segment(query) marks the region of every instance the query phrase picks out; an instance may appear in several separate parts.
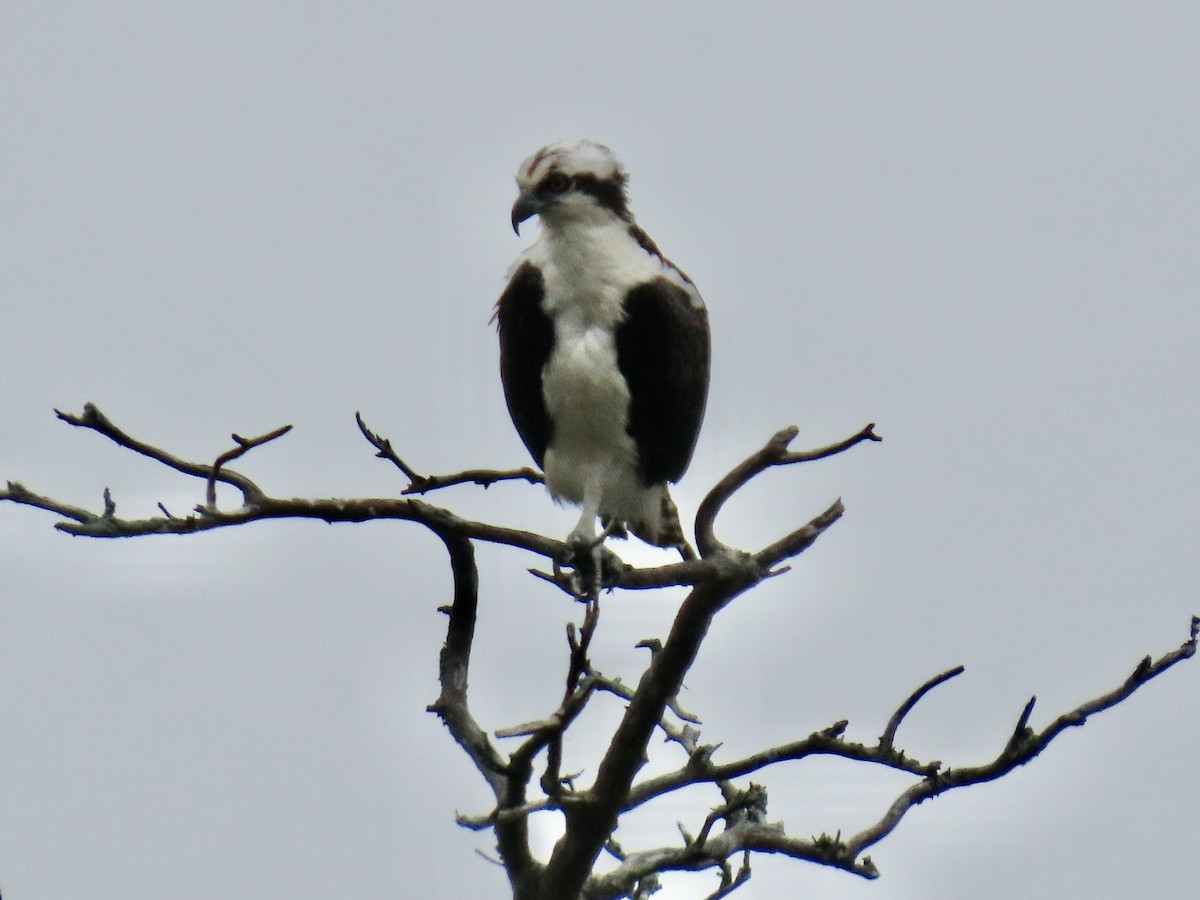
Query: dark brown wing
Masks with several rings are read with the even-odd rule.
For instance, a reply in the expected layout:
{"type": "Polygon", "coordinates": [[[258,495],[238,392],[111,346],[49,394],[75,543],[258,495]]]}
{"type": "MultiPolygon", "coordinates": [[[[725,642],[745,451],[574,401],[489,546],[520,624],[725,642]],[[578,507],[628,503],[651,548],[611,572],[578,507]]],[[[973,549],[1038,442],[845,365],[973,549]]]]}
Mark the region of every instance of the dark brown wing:
{"type": "Polygon", "coordinates": [[[545,453],[551,437],[551,424],[542,393],[542,375],[552,349],[554,336],[553,324],[541,307],[544,291],[544,282],[540,269],[526,261],[517,269],[497,303],[495,316],[499,332],[501,381],[510,415],[519,435],[538,466],[543,467],[545,453]]]}
{"type": "Polygon", "coordinates": [[[680,479],[690,462],[702,422],[708,391],[710,360],[710,339],[706,309],[692,305],[690,293],[663,277],[634,287],[625,300],[625,317],[616,330],[617,363],[629,386],[631,397],[628,428],[639,452],[639,473],[646,485],[680,479]]]}

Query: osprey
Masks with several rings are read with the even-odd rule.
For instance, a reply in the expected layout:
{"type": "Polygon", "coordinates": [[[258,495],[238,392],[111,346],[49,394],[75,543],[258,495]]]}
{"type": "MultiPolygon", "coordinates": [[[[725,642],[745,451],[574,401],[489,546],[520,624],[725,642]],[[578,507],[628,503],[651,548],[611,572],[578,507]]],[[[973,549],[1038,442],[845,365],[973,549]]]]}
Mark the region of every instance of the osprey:
{"type": "Polygon", "coordinates": [[[541,235],[511,266],[508,285],[496,305],[502,381],[508,409],[522,441],[543,472],[552,497],[582,506],[580,519],[568,538],[573,552],[597,548],[596,518],[602,518],[606,534],[630,530],[651,544],[689,551],[666,483],[678,481],[690,462],[705,409],[709,376],[710,342],[706,308],[692,280],[670,261],[636,223],[626,201],[627,174],[608,147],[584,140],[554,143],[540,149],[521,164],[516,177],[519,194],[510,214],[514,231],[531,216],[540,216],[541,235]]]}

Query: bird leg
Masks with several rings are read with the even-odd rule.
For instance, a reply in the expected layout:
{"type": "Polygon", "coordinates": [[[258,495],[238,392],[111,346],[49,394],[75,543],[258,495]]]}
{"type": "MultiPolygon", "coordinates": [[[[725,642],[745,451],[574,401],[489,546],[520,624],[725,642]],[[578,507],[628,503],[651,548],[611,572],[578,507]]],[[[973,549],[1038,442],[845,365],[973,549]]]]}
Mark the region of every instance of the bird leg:
{"type": "Polygon", "coordinates": [[[573,533],[568,539],[566,564],[575,570],[571,578],[571,589],[578,599],[592,601],[598,597],[603,569],[603,544],[605,535],[585,537],[573,533]]]}
{"type": "Polygon", "coordinates": [[[601,581],[604,541],[609,534],[607,526],[597,537],[596,522],[599,510],[601,486],[594,481],[590,481],[585,489],[580,518],[567,539],[567,550],[565,563],[574,569],[572,592],[581,599],[595,599],[598,595],[601,581]]]}

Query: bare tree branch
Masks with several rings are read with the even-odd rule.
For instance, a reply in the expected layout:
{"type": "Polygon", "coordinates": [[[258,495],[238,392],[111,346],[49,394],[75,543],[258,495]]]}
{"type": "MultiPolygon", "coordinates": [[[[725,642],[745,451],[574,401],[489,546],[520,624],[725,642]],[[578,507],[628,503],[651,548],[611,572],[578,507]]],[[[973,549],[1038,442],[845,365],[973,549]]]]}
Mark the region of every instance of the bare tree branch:
{"type": "Polygon", "coordinates": [[[558,797],[562,793],[563,781],[561,774],[563,733],[590,697],[595,683],[586,675],[590,669],[588,653],[599,619],[600,605],[597,597],[593,596],[586,601],[584,621],[577,631],[573,622],[567,625],[567,638],[570,649],[569,662],[562,707],[568,710],[574,697],[581,695],[574,713],[568,712],[560,717],[562,724],[551,735],[547,748],[547,759],[546,770],[541,781],[542,790],[552,797],[558,797]]]}
{"type": "MultiPolygon", "coordinates": [[[[599,594],[588,599],[580,626],[568,625],[567,672],[560,706],[544,718],[496,732],[495,738],[523,738],[507,756],[475,720],[468,699],[468,679],[479,597],[474,541],[508,545],[550,560],[554,573],[534,572],[576,597],[565,543],[530,532],[472,520],[410,496],[364,499],[286,499],[271,497],[249,478],[226,467],[233,460],[288,433],[288,425],[252,439],[233,435],[235,446],[208,464],[190,462],[128,435],[89,403],[79,417],[56,411],[62,421],[98,432],[118,445],[206,483],[205,501],[186,517],[173,516],[160,502],[161,517],[122,519],[107,488],[97,513],[54,500],[9,481],[0,499],[53,512],[63,518],[55,527],[69,534],[105,538],[189,533],[277,518],[315,519],[332,523],[388,519],[416,522],[436,534],[447,548],[453,583],[446,638],[439,661],[440,694],[430,706],[491,789],[495,803],[488,814],[457,817],[463,827],[492,830],[515,900],[642,900],[657,890],[662,872],[716,870],[721,880],[707,900],[724,898],[749,880],[752,853],[772,853],[841,869],[867,879],[879,871],[865,851],[892,832],[912,807],[949,790],[997,779],[1040,754],[1059,733],[1126,699],[1144,684],[1195,654],[1200,618],[1193,618],[1187,642],[1159,659],[1144,658],[1120,686],[1054,719],[1040,733],[1029,726],[1036,700],[1026,703],[1006,744],[992,761],[974,767],[944,768],[941,762],[915,760],[896,747],[896,732],[918,703],[934,688],[963,673],[961,665],[930,678],[904,699],[873,746],[845,740],[845,720],[790,742],[725,761],[717,760],[721,744],[702,743],[698,717],[681,707],[678,693],[717,614],[746,590],[788,569],[784,563],[807,549],[845,513],[840,500],[802,526],[753,553],[732,548],[715,537],[715,520],[727,501],[754,478],[771,468],[828,457],[878,437],[871,424],[843,441],[810,451],[790,451],[797,430],[783,429],[720,480],[702,501],[695,523],[700,558],[635,570],[605,547],[599,580],[604,589],[642,590],[668,586],[689,587],[665,641],[653,638],[640,642],[651,658],[635,687],[601,674],[592,665],[588,652],[599,621],[599,594]],[[734,780],[819,755],[898,770],[916,777],[874,824],[845,840],[839,833],[799,839],[766,819],[767,790],[757,783],[741,788],[734,780]],[[696,783],[712,785],[721,795],[694,835],[681,823],[682,843],[627,852],[614,837],[619,815],[696,783]],[[581,775],[563,774],[563,736],[597,694],[616,698],[627,706],[589,785],[579,785],[581,775]],[[566,831],[546,861],[536,859],[530,847],[529,815],[554,810],[564,817],[566,831]],[[686,756],[677,770],[637,780],[657,731],[686,756]],[[237,487],[244,501],[238,510],[216,508],[216,483],[237,487]],[[612,872],[594,873],[596,860],[605,850],[618,861],[612,872]],[[545,753],[543,775],[535,782],[535,766],[545,753]]],[[[537,471],[473,469],[450,475],[420,475],[356,415],[360,432],[409,482],[402,494],[420,494],[457,484],[489,485],[502,480],[542,481],[537,471]]]]}
{"type": "Polygon", "coordinates": [[[727,864],[722,867],[722,880],[717,890],[705,900],[720,900],[730,894],[749,880],[751,876],[750,859],[750,852],[746,850],[743,854],[743,860],[736,875],[733,875],[731,867],[727,864]]]}
{"type": "MultiPolygon", "coordinates": [[[[439,660],[440,695],[428,709],[438,715],[492,789],[499,809],[524,805],[529,772],[528,762],[512,759],[506,762],[473,717],[468,704],[468,675],[478,602],[478,572],[474,559],[474,549],[469,537],[449,529],[434,529],[444,542],[449,553],[454,584],[453,601],[448,611],[449,620],[446,641],[439,660]]],[[[540,869],[530,851],[527,816],[494,822],[498,851],[515,893],[528,892],[540,869]]]]}
{"type": "Polygon", "coordinates": [[[806,525],[794,531],[755,554],[753,558],[758,569],[762,572],[764,577],[781,573],[774,569],[780,562],[798,555],[812,545],[818,537],[844,514],[844,506],[839,498],[829,508],[806,525]]]}
{"type": "Polygon", "coordinates": [[[1121,686],[1070,711],[1059,716],[1040,732],[1030,732],[1026,724],[1033,707],[1032,699],[1023,711],[1013,738],[995,759],[981,766],[944,770],[932,774],[903,792],[879,821],[850,839],[846,845],[847,852],[854,857],[889,834],[911,808],[928,799],[953,789],[995,780],[1036,757],[1066,728],[1083,725],[1091,715],[1109,708],[1126,699],[1140,687],[1181,661],[1195,655],[1200,618],[1194,616],[1191,621],[1189,637],[1179,648],[1154,661],[1146,656],[1121,686]]]}
{"type": "MultiPolygon", "coordinates": [[[[263,497],[262,492],[250,479],[231,471],[219,472],[219,467],[187,462],[169,453],[130,436],[116,426],[92,403],[86,403],[82,414],[78,416],[55,409],[58,418],[72,425],[95,431],[119,445],[163,464],[182,473],[209,480],[221,481],[235,487],[241,492],[244,506],[253,506],[263,497]]],[[[290,429],[291,425],[265,436],[269,441],[290,429]]]]}
{"type": "Polygon", "coordinates": [[[220,476],[220,470],[224,464],[240,457],[250,450],[276,439],[288,433],[294,427],[289,424],[276,429],[259,437],[246,439],[235,433],[230,436],[235,443],[236,447],[218,456],[211,467],[206,486],[206,507],[213,510],[216,506],[216,483],[220,476]]]}
{"type": "MultiPolygon", "coordinates": [[[[58,529],[73,535],[102,538],[135,537],[156,534],[184,534],[278,518],[316,519],[330,523],[347,523],[381,519],[411,521],[431,527],[447,527],[470,538],[530,551],[552,561],[566,558],[567,546],[561,541],[517,529],[462,519],[448,510],[413,498],[319,499],[270,497],[246,476],[223,467],[185,461],[164,450],[129,436],[92,404],[87,404],[81,417],[56,411],[61,420],[98,432],[115,443],[187,475],[230,484],[243,492],[243,507],[225,512],[210,506],[198,506],[192,515],[181,517],[169,515],[145,519],[122,519],[110,514],[94,513],[32,492],[19,483],[10,482],[8,490],[0,493],[0,499],[36,507],[60,514],[71,521],[57,524],[58,529]]],[[[640,590],[671,586],[692,586],[721,574],[728,566],[727,561],[690,560],[637,570],[622,564],[610,551],[605,554],[604,587],[640,590]]],[[[806,545],[832,521],[832,509],[795,533],[785,553],[794,555],[796,545],[806,545]]],[[[239,445],[238,456],[287,432],[285,427],[239,445]]],[[[770,548],[759,553],[781,558],[784,551],[770,548]]],[[[373,444],[388,442],[374,434],[373,444]]],[[[440,476],[448,480],[458,476],[440,476]]]]}
{"type": "Polygon", "coordinates": [[[95,514],[82,508],[60,502],[32,492],[18,482],[8,481],[5,491],[0,492],[0,500],[7,500],[18,504],[37,508],[58,514],[78,523],[86,523],[99,517],[95,514]]]}
{"type": "Polygon", "coordinates": [[[454,584],[453,602],[446,611],[448,618],[447,637],[439,658],[439,679],[441,690],[438,699],[426,708],[440,717],[498,796],[504,791],[507,766],[483,729],[478,726],[470,712],[467,700],[469,666],[478,604],[478,574],[474,559],[474,550],[469,538],[443,530],[439,534],[449,554],[454,584]]]}
{"type": "Polygon", "coordinates": [[[963,673],[965,669],[963,665],[958,665],[926,681],[905,700],[892,716],[879,740],[879,748],[890,750],[893,746],[895,735],[902,721],[915,706],[930,690],[963,673]]]}
{"type": "MultiPolygon", "coordinates": [[[[712,547],[704,562],[712,566],[712,578],[696,585],[682,604],[663,648],[653,655],[600,764],[592,788],[574,797],[564,808],[566,832],[548,861],[540,896],[546,900],[578,896],[608,836],[612,832],[636,774],[646,759],[646,747],[668,704],[678,692],[715,615],[741,593],[762,579],[765,573],[756,559],[748,554],[712,547]]],[[[809,544],[838,518],[823,514],[809,523],[809,544]]]]}
{"type": "Polygon", "coordinates": [[[403,490],[402,494],[421,494],[447,487],[467,483],[471,483],[486,488],[497,482],[509,480],[522,480],[532,484],[544,484],[544,476],[538,470],[528,467],[511,470],[472,469],[448,475],[423,475],[418,473],[400,458],[393,449],[390,440],[377,434],[366,425],[359,412],[355,412],[356,422],[362,434],[377,450],[376,456],[391,462],[409,479],[409,485],[403,490]]]}
{"type": "Polygon", "coordinates": [[[840,453],[864,441],[881,441],[872,424],[867,425],[856,434],[838,443],[807,452],[790,452],[786,449],[798,434],[798,428],[791,426],[776,433],[766,444],[723,477],[708,493],[700,505],[696,520],[697,547],[702,557],[727,548],[714,534],[715,519],[730,497],[757,476],[773,467],[820,459],[840,453]]]}

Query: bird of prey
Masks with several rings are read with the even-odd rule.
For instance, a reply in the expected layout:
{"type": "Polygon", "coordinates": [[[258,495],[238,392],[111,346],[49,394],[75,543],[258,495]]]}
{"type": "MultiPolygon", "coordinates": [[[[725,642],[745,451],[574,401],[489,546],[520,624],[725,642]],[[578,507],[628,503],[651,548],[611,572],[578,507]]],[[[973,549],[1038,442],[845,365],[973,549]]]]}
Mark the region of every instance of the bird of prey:
{"type": "Polygon", "coordinates": [[[691,460],[705,409],[709,379],[710,341],[706,307],[692,280],[666,257],[635,221],[627,203],[627,174],[610,149],[587,139],[549,144],[523,161],[516,175],[519,194],[510,214],[514,230],[534,215],[540,216],[541,234],[513,263],[507,286],[496,305],[502,383],[510,415],[525,446],[542,470],[552,498],[581,505],[581,515],[567,541],[573,554],[596,549],[605,535],[631,531],[650,544],[690,551],[666,484],[679,480],[691,460]],[[601,519],[605,530],[597,537],[596,518],[601,519]]]}

